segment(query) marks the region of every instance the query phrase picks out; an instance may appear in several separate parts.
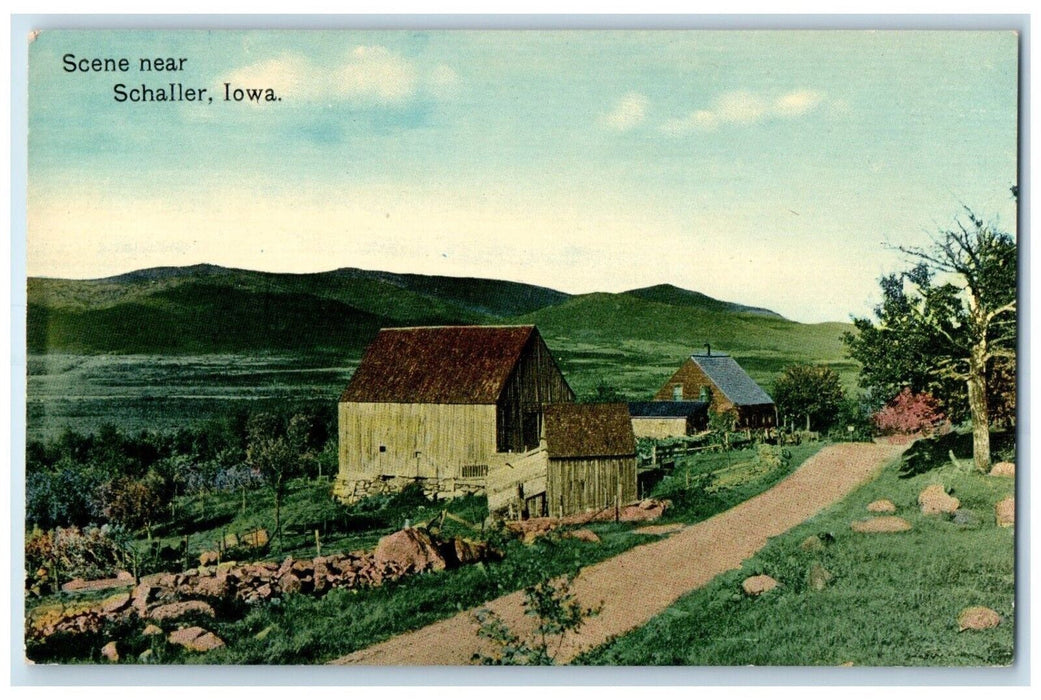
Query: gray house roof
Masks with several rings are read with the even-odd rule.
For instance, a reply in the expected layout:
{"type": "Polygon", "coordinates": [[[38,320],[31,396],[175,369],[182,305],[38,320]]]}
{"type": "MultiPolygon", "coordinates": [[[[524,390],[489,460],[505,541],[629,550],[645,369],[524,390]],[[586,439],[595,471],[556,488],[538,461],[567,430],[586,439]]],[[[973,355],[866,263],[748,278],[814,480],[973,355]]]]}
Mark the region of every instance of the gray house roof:
{"type": "Polygon", "coordinates": [[[751,405],[774,404],[773,400],[737,363],[730,355],[714,353],[710,355],[700,354],[691,355],[691,360],[700,367],[722,393],[735,405],[751,405]]]}
{"type": "Polygon", "coordinates": [[[707,416],[708,402],[694,401],[651,401],[649,402],[632,402],[628,404],[630,417],[647,418],[686,418],[695,414],[699,414],[707,416]]]}

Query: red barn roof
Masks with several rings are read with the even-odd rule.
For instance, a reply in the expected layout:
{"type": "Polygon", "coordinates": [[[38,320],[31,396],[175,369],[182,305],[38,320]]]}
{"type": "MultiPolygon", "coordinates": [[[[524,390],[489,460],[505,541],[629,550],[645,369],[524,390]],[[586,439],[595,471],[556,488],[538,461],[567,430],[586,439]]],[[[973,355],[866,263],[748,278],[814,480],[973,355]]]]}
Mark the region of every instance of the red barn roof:
{"type": "Polygon", "coordinates": [[[468,404],[495,404],[529,340],[539,334],[533,325],[519,326],[446,326],[382,329],[365,353],[360,365],[340,398],[341,402],[468,404]]]}
{"type": "Polygon", "coordinates": [[[628,406],[623,403],[609,404],[552,404],[545,407],[545,437],[550,458],[633,456],[637,452],[628,406]]]}

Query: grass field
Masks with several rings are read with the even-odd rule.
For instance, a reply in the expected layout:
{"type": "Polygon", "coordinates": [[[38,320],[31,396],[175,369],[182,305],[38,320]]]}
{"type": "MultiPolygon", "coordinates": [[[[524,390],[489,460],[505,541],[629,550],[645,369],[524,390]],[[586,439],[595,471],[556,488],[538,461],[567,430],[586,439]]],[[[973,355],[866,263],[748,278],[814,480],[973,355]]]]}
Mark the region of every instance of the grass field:
{"type": "Polygon", "coordinates": [[[890,465],[877,480],[863,487],[844,501],[771,542],[739,570],[722,575],[706,587],[688,594],[645,626],[579,659],[576,663],[622,665],[764,665],[977,666],[1007,665],[1013,660],[1014,530],[995,526],[994,504],[1015,491],[1012,480],[975,475],[945,464],[912,478],[900,478],[897,465],[890,465]],[[859,534],[852,531],[849,523],[869,516],[865,505],[878,498],[889,498],[897,507],[897,515],[913,523],[912,531],[894,534],[859,534]],[[931,483],[943,483],[976,518],[973,524],[958,524],[947,517],[921,515],[916,496],[931,483]],[[963,608],[981,605],[995,609],[1004,619],[996,629],[959,632],[957,618],[963,608]],[[774,576],[782,586],[758,598],[744,596],[740,582],[756,573],[774,576]],[[822,566],[835,577],[823,590],[814,590],[807,582],[813,566],[822,566]],[[820,552],[808,551],[799,546],[806,538],[822,532],[835,539],[820,552]]]}
{"type": "Polygon", "coordinates": [[[95,432],[103,423],[110,423],[129,433],[145,429],[162,431],[197,425],[241,407],[256,410],[319,401],[333,406],[360,358],[305,354],[123,355],[87,355],[64,353],[50,353],[28,357],[27,414],[27,439],[45,440],[54,438],[67,428],[83,433],[95,432]]]}
{"type": "MultiPolygon", "coordinates": [[[[152,663],[321,663],[370,645],[398,633],[414,629],[551,577],[573,572],[658,537],[633,532],[640,524],[607,522],[589,525],[601,538],[599,544],[550,536],[525,546],[518,540],[497,540],[505,555],[502,561],[409,577],[378,588],[359,590],[334,590],[322,598],[291,594],[280,600],[243,609],[216,623],[208,619],[198,621],[227,642],[227,647],[200,657],[182,653],[176,648],[141,636],[139,626],[130,625],[72,639],[58,635],[46,644],[29,648],[30,657],[39,662],[82,662],[99,660],[99,648],[109,639],[118,638],[126,660],[133,663],[144,650],[153,648],[152,663]]],[[[292,483],[283,512],[286,537],[281,553],[267,557],[275,560],[285,555],[314,556],[313,529],[322,531],[323,553],[371,548],[380,536],[400,528],[406,518],[415,523],[431,519],[445,508],[472,522],[480,522],[487,513],[484,498],[457,499],[446,504],[383,498],[346,509],[330,500],[327,483],[301,480],[292,483]]],[[[729,456],[703,455],[681,458],[672,477],[660,483],[654,494],[678,500],[670,521],[697,522],[775,484],[824,444],[801,445],[788,462],[766,473],[750,469],[746,478],[708,497],[702,493],[710,481],[698,477],[753,464],[754,450],[736,451],[729,456]],[[696,508],[680,502],[683,494],[696,508]]],[[[225,531],[239,531],[257,526],[272,527],[273,505],[268,488],[250,492],[243,509],[241,495],[234,492],[179,501],[175,520],[155,527],[155,536],[170,546],[179,543],[184,533],[190,533],[190,555],[197,556],[225,531]]],[[[473,532],[448,520],[445,534],[476,536],[473,532]]],[[[32,605],[51,603],[52,597],[28,602],[32,605]]]]}

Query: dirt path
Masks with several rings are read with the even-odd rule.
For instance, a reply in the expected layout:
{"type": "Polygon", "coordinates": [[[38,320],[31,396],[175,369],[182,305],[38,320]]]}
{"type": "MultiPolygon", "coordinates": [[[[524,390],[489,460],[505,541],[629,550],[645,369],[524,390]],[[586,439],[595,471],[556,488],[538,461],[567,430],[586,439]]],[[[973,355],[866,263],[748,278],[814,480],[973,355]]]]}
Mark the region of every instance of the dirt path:
{"type": "MultiPolygon", "coordinates": [[[[735,568],[765,545],[768,538],[779,535],[837,501],[874,476],[879,469],[902,452],[907,445],[851,443],[827,446],[774,488],[705,521],[682,529],[663,540],[637,547],[582,570],[571,587],[584,606],[603,604],[599,615],[587,621],[578,634],[566,638],[556,658],[559,664],[647,622],[685,593],[702,586],[721,573],[735,568]]],[[[336,664],[411,665],[461,665],[471,663],[472,654],[487,644],[478,637],[472,609],[420,629],[390,639],[337,660],[336,664]]],[[[530,619],[522,615],[523,592],[516,592],[482,605],[495,612],[514,630],[530,629],[530,619]]]]}

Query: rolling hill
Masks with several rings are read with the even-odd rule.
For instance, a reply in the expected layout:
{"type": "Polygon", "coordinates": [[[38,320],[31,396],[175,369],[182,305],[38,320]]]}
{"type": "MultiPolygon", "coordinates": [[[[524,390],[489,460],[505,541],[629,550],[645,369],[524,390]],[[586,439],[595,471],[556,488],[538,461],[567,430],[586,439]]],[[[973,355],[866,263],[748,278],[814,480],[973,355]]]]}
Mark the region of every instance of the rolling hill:
{"type": "Polygon", "coordinates": [[[313,274],[271,273],[200,265],[146,269],[98,280],[28,279],[28,347],[30,352],[185,354],[278,352],[330,353],[356,359],[381,327],[446,324],[529,323],[538,325],[579,394],[593,391],[597,383],[607,383],[633,398],[645,398],[649,386],[659,386],[686,355],[710,342],[717,351],[732,353],[756,380],[769,387],[778,371],[791,362],[824,362],[837,368],[851,387],[855,367],[845,358],[840,335],[853,327],[844,323],[799,324],[767,309],[718,300],[698,292],[665,284],[617,293],[568,294],[543,287],[498,280],[404,274],[348,268],[313,274]]]}

